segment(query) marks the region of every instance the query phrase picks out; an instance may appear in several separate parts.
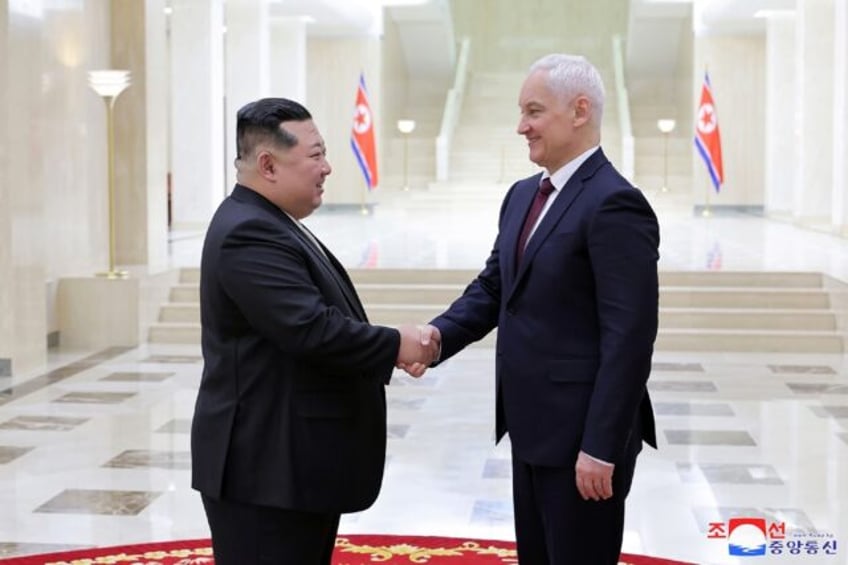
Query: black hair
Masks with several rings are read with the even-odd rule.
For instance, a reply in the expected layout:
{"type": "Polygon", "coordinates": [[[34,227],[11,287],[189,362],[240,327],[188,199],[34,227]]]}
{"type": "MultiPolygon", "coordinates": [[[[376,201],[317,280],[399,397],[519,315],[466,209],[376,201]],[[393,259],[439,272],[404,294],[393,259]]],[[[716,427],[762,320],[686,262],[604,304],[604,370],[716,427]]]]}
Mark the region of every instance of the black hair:
{"type": "Polygon", "coordinates": [[[305,107],[294,101],[283,98],[264,98],[244,105],[237,113],[236,143],[237,151],[237,159],[241,159],[251,154],[260,143],[267,142],[285,148],[294,147],[298,142],[297,137],[280,127],[281,123],[289,121],[306,121],[313,118],[305,107]]]}

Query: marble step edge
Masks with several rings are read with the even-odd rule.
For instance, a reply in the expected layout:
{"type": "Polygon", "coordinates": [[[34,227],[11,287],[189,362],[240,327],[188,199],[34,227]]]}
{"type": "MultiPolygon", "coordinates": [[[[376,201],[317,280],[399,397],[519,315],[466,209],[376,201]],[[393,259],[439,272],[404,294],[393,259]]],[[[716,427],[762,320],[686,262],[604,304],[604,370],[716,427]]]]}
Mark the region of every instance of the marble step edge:
{"type": "MultiPolygon", "coordinates": [[[[804,338],[828,338],[832,337],[843,339],[842,335],[837,332],[829,331],[814,330],[799,332],[795,329],[767,329],[723,328],[668,328],[660,327],[658,335],[691,335],[714,336],[763,337],[763,338],[778,337],[791,338],[795,337],[804,338]]],[[[201,326],[199,322],[158,322],[151,325],[150,329],[163,330],[176,330],[200,332],[201,326]]],[[[394,327],[399,324],[389,323],[384,325],[394,327]]]]}
{"type": "MultiPolygon", "coordinates": [[[[747,289],[739,291],[725,291],[713,289],[697,289],[693,290],[661,290],[659,300],[660,308],[685,308],[695,310],[733,309],[737,311],[762,311],[783,310],[806,311],[829,311],[832,307],[829,294],[826,290],[818,289],[804,292],[772,291],[761,289],[747,289]]],[[[370,307],[385,305],[392,307],[405,307],[409,305],[420,305],[436,307],[444,307],[460,296],[464,287],[449,287],[439,288],[426,287],[418,289],[403,287],[395,289],[372,289],[359,288],[358,293],[362,302],[370,307]]],[[[199,305],[198,291],[195,287],[186,289],[172,289],[167,305],[179,304],[188,305],[199,305]]]]}
{"type": "MultiPolygon", "coordinates": [[[[829,317],[837,314],[837,310],[816,308],[805,309],[789,308],[744,308],[681,306],[659,306],[659,315],[682,316],[688,315],[697,316],[711,315],[716,316],[749,316],[772,317],[788,316],[829,317]]],[[[449,305],[445,303],[375,303],[365,302],[364,306],[367,312],[392,312],[405,311],[440,312],[449,305]]],[[[162,305],[160,309],[200,313],[200,302],[169,302],[162,305]]]]}
{"type": "MultiPolygon", "coordinates": [[[[673,329],[660,331],[655,344],[655,349],[670,351],[725,351],[772,352],[845,353],[845,338],[831,332],[809,332],[801,334],[790,331],[742,331],[673,329]]],[[[200,324],[182,324],[170,323],[151,326],[148,336],[149,343],[188,343],[195,344],[200,341],[200,324]]],[[[490,347],[494,344],[494,331],[476,345],[490,347]]]]}
{"type": "MultiPolygon", "coordinates": [[[[660,270],[659,275],[661,285],[690,286],[701,286],[705,284],[727,286],[751,286],[754,282],[757,286],[800,287],[819,287],[824,276],[818,272],[792,271],[667,271],[660,270]],[[747,285],[742,285],[735,281],[747,281],[747,285]]],[[[347,271],[356,285],[367,284],[399,284],[405,282],[425,282],[439,284],[457,284],[470,282],[479,271],[472,269],[399,269],[395,268],[377,269],[360,269],[352,268],[347,271]]],[[[180,269],[180,284],[198,283],[199,279],[200,267],[187,267],[180,269]]]]}

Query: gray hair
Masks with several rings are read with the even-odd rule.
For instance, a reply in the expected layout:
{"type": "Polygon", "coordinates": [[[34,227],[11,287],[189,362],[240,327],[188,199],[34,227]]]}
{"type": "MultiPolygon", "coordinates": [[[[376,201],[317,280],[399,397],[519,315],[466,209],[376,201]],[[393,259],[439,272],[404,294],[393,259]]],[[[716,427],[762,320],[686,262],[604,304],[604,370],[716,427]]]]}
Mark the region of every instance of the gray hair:
{"type": "Polygon", "coordinates": [[[594,120],[599,127],[602,120],[605,96],[605,91],[600,73],[586,58],[577,55],[563,54],[549,54],[539,59],[530,66],[530,73],[540,70],[548,71],[547,82],[549,87],[557,94],[568,100],[580,95],[585,95],[589,100],[593,109],[594,120]]]}

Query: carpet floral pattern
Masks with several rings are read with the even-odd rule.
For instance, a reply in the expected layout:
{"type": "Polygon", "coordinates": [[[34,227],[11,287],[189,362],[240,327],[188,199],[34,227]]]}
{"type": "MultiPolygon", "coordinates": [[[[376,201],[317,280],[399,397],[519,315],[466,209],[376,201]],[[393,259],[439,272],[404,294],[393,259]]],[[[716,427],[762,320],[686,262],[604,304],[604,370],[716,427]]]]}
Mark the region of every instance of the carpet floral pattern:
{"type": "MultiPolygon", "coordinates": [[[[344,535],[337,539],[333,565],[411,565],[415,564],[436,565],[518,565],[517,555],[514,542],[493,540],[473,540],[457,538],[412,536],[360,535],[344,535]]],[[[209,539],[191,540],[90,549],[48,554],[0,559],[1,565],[215,565],[209,539]]],[[[644,556],[623,554],[619,565],[690,565],[683,562],[644,556]]]]}

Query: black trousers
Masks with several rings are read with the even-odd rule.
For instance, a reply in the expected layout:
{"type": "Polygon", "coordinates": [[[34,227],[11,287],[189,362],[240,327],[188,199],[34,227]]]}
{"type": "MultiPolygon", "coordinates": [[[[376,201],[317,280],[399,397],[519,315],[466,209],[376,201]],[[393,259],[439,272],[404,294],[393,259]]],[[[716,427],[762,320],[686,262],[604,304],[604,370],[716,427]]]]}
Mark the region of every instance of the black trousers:
{"type": "Polygon", "coordinates": [[[518,557],[520,565],[618,565],[621,548],[624,525],[625,498],[631,486],[635,463],[641,444],[632,447],[624,461],[616,465],[613,475],[613,497],[604,501],[583,500],[576,486],[574,467],[540,467],[523,462],[513,454],[513,496],[518,557]]]}
{"type": "Polygon", "coordinates": [[[213,551],[216,565],[330,565],[340,518],[340,514],[322,514],[267,507],[215,499],[201,495],[211,532],[213,551]]]}

